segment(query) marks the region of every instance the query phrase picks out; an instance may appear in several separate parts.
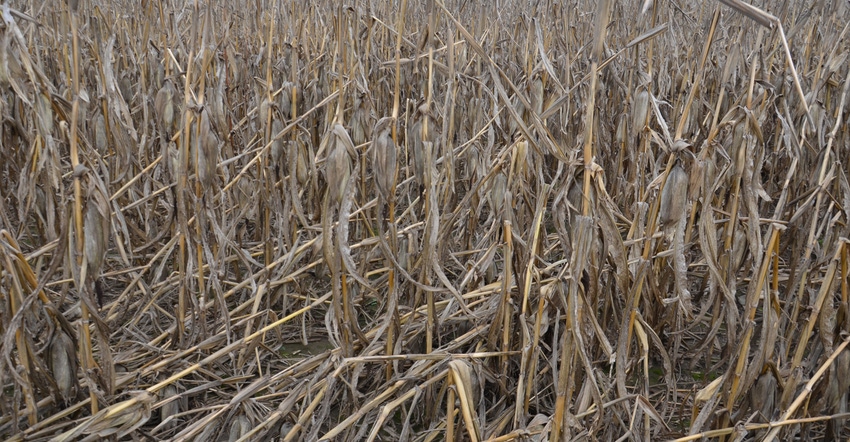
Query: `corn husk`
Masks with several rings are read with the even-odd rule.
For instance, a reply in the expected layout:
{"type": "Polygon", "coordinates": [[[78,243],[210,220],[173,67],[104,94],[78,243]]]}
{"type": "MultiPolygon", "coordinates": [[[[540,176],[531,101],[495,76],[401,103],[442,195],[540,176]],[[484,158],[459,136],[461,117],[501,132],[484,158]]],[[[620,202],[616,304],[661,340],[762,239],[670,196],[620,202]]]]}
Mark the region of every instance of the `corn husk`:
{"type": "Polygon", "coordinates": [[[205,189],[211,189],[215,183],[217,173],[218,159],[220,147],[217,135],[213,132],[208,113],[205,109],[201,113],[199,125],[199,135],[196,144],[196,148],[198,169],[197,171],[198,179],[205,189]]]}
{"type": "Polygon", "coordinates": [[[492,209],[493,209],[494,213],[501,213],[504,209],[505,197],[507,189],[507,178],[504,173],[499,172],[493,178],[492,186],[488,195],[488,199],[492,209]]]}
{"type": "Polygon", "coordinates": [[[108,141],[104,116],[98,112],[94,120],[94,141],[95,147],[100,154],[104,156],[107,152],[108,146],[108,141]]]}
{"type": "Polygon", "coordinates": [[[132,81],[127,73],[125,73],[120,76],[118,83],[119,90],[121,95],[125,102],[125,103],[130,104],[134,95],[133,86],[132,81]]]}
{"type": "Polygon", "coordinates": [[[245,80],[243,77],[243,72],[245,72],[245,64],[242,55],[237,52],[234,52],[232,49],[228,51],[230,56],[227,58],[228,62],[228,72],[232,85],[240,85],[245,80]]]}
{"type": "Polygon", "coordinates": [[[681,220],[684,215],[686,207],[689,177],[680,164],[676,164],[670,171],[661,194],[661,200],[659,212],[659,222],[665,229],[673,227],[681,220]]]}
{"type": "Polygon", "coordinates": [[[88,274],[90,278],[98,278],[106,254],[110,233],[110,217],[111,213],[108,198],[99,188],[92,184],[90,188],[85,210],[84,229],[85,244],[84,246],[86,259],[88,264],[88,274]]]}
{"type": "Polygon", "coordinates": [[[348,152],[354,152],[354,147],[352,141],[342,125],[336,124],[328,135],[328,146],[329,152],[326,164],[325,172],[328,188],[328,195],[332,203],[339,204],[347,182],[351,173],[352,161],[352,155],[348,152]]]}
{"type": "Polygon", "coordinates": [[[224,74],[224,64],[218,66],[216,75],[218,80],[214,87],[207,88],[208,99],[205,103],[205,107],[208,111],[213,124],[220,130],[224,130],[227,126],[227,112],[224,101],[226,93],[225,88],[226,78],[224,74]]]}
{"type": "Polygon", "coordinates": [[[544,88],[542,80],[539,74],[534,77],[531,83],[530,88],[530,94],[531,104],[533,112],[537,115],[541,115],[543,113],[544,93],[544,88]]]}
{"type": "Polygon", "coordinates": [[[49,346],[49,365],[54,379],[58,387],[61,397],[66,401],[71,400],[75,394],[74,390],[77,385],[77,363],[75,346],[72,340],[61,328],[58,327],[49,346]]]}
{"type": "Polygon", "coordinates": [[[375,179],[375,183],[379,194],[384,201],[391,201],[395,191],[395,185],[397,173],[397,153],[395,144],[390,135],[390,131],[394,122],[393,118],[385,117],[378,121],[374,130],[375,138],[372,143],[373,155],[373,171],[375,179]]]}
{"type": "Polygon", "coordinates": [[[280,111],[285,118],[290,119],[292,114],[292,95],[293,83],[286,81],[281,84],[281,91],[278,98],[278,103],[280,111]]]}
{"type": "Polygon", "coordinates": [[[620,116],[618,120],[617,128],[615,137],[616,143],[621,144],[627,142],[628,126],[628,120],[625,113],[620,116]]]}
{"type": "Polygon", "coordinates": [[[219,431],[220,421],[216,419],[204,426],[204,429],[192,440],[195,442],[206,442],[212,440],[216,440],[212,437],[219,431]]]}
{"type": "Polygon", "coordinates": [[[418,108],[416,120],[410,128],[408,133],[409,145],[413,158],[415,179],[420,186],[427,187],[430,181],[428,176],[431,166],[427,163],[433,160],[434,123],[427,111],[427,107],[423,104],[418,108]],[[427,132],[425,129],[427,119],[427,132]]]}
{"type": "Polygon", "coordinates": [[[736,176],[742,174],[746,161],[746,148],[745,139],[746,121],[742,120],[737,122],[733,129],[732,140],[729,155],[735,166],[730,172],[735,174],[736,176]]]}
{"type": "Polygon", "coordinates": [[[288,142],[288,148],[290,152],[290,158],[296,162],[295,167],[295,173],[298,183],[303,186],[308,182],[310,176],[309,157],[305,143],[300,138],[295,140],[288,142]]]}
{"type": "MultiPolygon", "coordinates": [[[[165,422],[169,417],[173,419],[167,424],[168,427],[172,427],[176,424],[172,417],[176,415],[180,412],[180,403],[179,399],[172,399],[171,401],[163,405],[160,409],[160,416],[161,422],[165,422]]],[[[165,387],[160,394],[160,399],[163,400],[174,398],[178,393],[177,387],[172,384],[165,387]]]]}
{"type": "Polygon", "coordinates": [[[425,152],[421,132],[421,121],[416,121],[410,128],[408,132],[408,144],[414,164],[414,176],[417,183],[421,186],[425,186],[425,152]]]}
{"type": "Polygon", "coordinates": [[[636,136],[642,132],[647,122],[647,118],[649,109],[649,92],[643,88],[635,94],[633,107],[632,132],[633,136],[636,136]]]}
{"type": "Polygon", "coordinates": [[[251,422],[244,414],[240,414],[231,424],[228,437],[228,442],[235,442],[240,438],[245,435],[251,430],[252,426],[251,422]]]}
{"type": "Polygon", "coordinates": [[[177,92],[171,80],[167,78],[163,85],[156,94],[154,105],[155,114],[160,130],[166,138],[170,138],[176,128],[178,116],[178,112],[176,100],[176,96],[177,92]]]}
{"type": "Polygon", "coordinates": [[[282,136],[274,140],[274,137],[284,129],[283,123],[279,119],[275,119],[272,123],[271,132],[270,134],[273,139],[270,152],[272,164],[276,167],[280,167],[286,170],[285,147],[285,141],[282,136]]]}
{"type": "Polygon", "coordinates": [[[43,129],[45,137],[52,133],[53,129],[53,112],[51,106],[50,100],[45,94],[38,94],[36,98],[36,111],[40,124],[43,129]]]}
{"type": "Polygon", "coordinates": [[[769,421],[773,419],[773,415],[776,410],[776,399],[778,392],[778,382],[774,375],[772,370],[766,369],[757,379],[750,392],[750,397],[751,403],[755,409],[759,411],[760,415],[759,421],[769,421]]]}
{"type": "MultiPolygon", "coordinates": [[[[368,141],[372,134],[368,126],[369,112],[366,106],[366,101],[363,94],[357,94],[354,104],[355,111],[351,121],[351,136],[352,140],[355,145],[360,145],[368,141]]],[[[377,131],[374,136],[378,136],[377,131]]]]}
{"type": "Polygon", "coordinates": [[[524,177],[527,175],[529,168],[529,160],[528,143],[525,139],[521,139],[516,142],[515,148],[512,152],[514,168],[514,173],[520,177],[524,177]]]}
{"type": "Polygon", "coordinates": [[[266,97],[261,103],[258,110],[259,123],[261,126],[265,125],[268,121],[270,114],[273,110],[274,103],[266,97]]]}
{"type": "Polygon", "coordinates": [[[168,172],[170,177],[172,181],[176,181],[178,178],[181,170],[180,165],[180,154],[175,142],[169,141],[165,148],[165,158],[167,161],[168,172]]]}

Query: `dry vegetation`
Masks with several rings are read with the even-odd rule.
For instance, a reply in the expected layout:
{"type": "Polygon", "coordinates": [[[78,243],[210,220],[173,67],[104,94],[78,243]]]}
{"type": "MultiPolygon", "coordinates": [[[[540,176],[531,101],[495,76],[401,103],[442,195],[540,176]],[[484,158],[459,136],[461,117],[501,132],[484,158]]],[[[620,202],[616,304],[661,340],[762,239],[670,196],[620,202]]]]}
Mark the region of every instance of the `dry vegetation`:
{"type": "Polygon", "coordinates": [[[848,131],[848,2],[758,0],[754,9],[736,0],[476,2],[449,0],[320,2],[218,1],[12,1],[0,26],[0,383],[0,437],[12,440],[419,440],[774,440],[831,440],[847,434],[850,343],[848,131]]]}

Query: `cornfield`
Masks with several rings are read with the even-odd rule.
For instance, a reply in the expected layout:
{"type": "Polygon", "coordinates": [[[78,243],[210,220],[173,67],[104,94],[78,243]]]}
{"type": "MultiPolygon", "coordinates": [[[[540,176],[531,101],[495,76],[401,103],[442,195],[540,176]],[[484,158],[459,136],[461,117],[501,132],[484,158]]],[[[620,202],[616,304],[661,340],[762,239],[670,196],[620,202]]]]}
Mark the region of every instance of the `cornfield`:
{"type": "Polygon", "coordinates": [[[0,29],[0,438],[12,441],[130,440],[225,441],[281,440],[452,441],[838,440],[850,436],[850,269],[850,126],[850,4],[846,1],[715,0],[373,1],[5,1],[0,29]]]}

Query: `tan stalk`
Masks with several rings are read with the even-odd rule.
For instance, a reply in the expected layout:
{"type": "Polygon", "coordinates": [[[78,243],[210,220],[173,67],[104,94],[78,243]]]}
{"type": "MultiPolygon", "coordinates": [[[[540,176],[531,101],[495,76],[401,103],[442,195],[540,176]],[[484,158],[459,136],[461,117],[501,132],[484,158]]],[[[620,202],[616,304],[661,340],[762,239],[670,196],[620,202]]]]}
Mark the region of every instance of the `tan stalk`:
{"type": "Polygon", "coordinates": [[[529,319],[528,307],[534,273],[538,256],[538,245],[542,221],[545,214],[549,188],[547,184],[543,185],[537,197],[537,206],[535,210],[528,261],[525,271],[524,282],[522,289],[522,301],[519,321],[523,323],[522,345],[523,353],[518,384],[514,421],[518,422],[528,411],[530,390],[525,383],[525,378],[532,374],[528,369],[534,365],[535,351],[538,345],[537,341],[539,330],[535,329],[535,337],[533,341],[524,328],[529,319]]]}
{"type": "MultiPolygon", "coordinates": [[[[22,374],[23,383],[21,385],[23,391],[24,401],[27,406],[27,410],[26,414],[29,425],[34,425],[38,422],[37,407],[35,402],[34,391],[29,368],[33,366],[30,358],[32,351],[27,341],[24,336],[24,331],[19,328],[14,333],[15,343],[20,361],[21,366],[27,368],[22,374]]],[[[12,312],[18,314],[24,302],[24,296],[22,284],[16,278],[13,285],[13,289],[8,295],[8,301],[12,312]]],[[[6,273],[15,274],[15,267],[6,253],[3,257],[6,264],[6,273]]],[[[2,231],[3,236],[7,236],[7,231],[2,231]]],[[[53,376],[58,376],[55,372],[53,376]]]]}
{"type": "MultiPolygon", "coordinates": [[[[69,8],[68,15],[71,25],[73,66],[72,73],[74,96],[71,114],[70,140],[70,154],[72,170],[76,170],[81,165],[78,145],[79,105],[80,84],[79,59],[79,47],[77,29],[77,13],[76,8],[69,8]]],[[[74,174],[74,217],[76,238],[75,242],[76,248],[76,268],[83,268],[84,248],[85,241],[84,236],[82,207],[83,203],[81,176],[74,174]]],[[[81,303],[80,341],[79,342],[82,368],[84,372],[98,367],[93,357],[91,336],[89,326],[89,317],[90,313],[85,303],[81,303]]],[[[91,407],[92,414],[98,413],[99,409],[98,401],[94,391],[90,391],[91,407]]],[[[78,291],[88,290],[85,286],[85,281],[80,280],[77,284],[78,291]]]]}
{"type": "MultiPolygon", "coordinates": [[[[746,313],[749,323],[753,324],[757,309],[759,296],[762,295],[771,261],[771,257],[773,253],[778,253],[779,237],[779,230],[774,230],[770,239],[769,244],[759,269],[758,279],[754,290],[750,292],[747,300],[746,313]]],[[[740,381],[746,369],[747,363],[749,360],[749,351],[750,343],[754,330],[753,325],[746,328],[738,353],[736,366],[732,378],[731,386],[727,400],[728,407],[732,407],[740,393],[740,381]]],[[[765,305],[770,300],[767,295],[765,305]]]]}
{"type": "MultiPolygon", "coordinates": [[[[179,148],[178,160],[179,166],[176,189],[178,228],[176,232],[179,238],[178,273],[180,283],[178,291],[178,306],[176,314],[176,328],[178,347],[184,348],[186,344],[186,332],[185,325],[188,302],[188,280],[187,269],[188,251],[187,238],[189,234],[189,222],[187,218],[188,204],[185,196],[188,189],[188,176],[190,157],[190,130],[193,119],[190,107],[192,98],[191,85],[192,68],[194,64],[190,61],[186,65],[186,72],[184,84],[183,119],[183,130],[180,131],[178,144],[179,148]]],[[[194,59],[194,48],[190,51],[189,60],[194,59]]]]}
{"type": "Polygon", "coordinates": [[[455,441],[456,437],[454,431],[455,407],[456,397],[455,389],[451,387],[454,381],[453,373],[449,371],[447,378],[448,389],[446,415],[446,436],[445,440],[451,442],[455,441]]]}
{"type": "MultiPolygon", "coordinates": [[[[812,391],[815,384],[820,380],[832,363],[850,343],[850,337],[847,337],[833,352],[819,368],[809,380],[790,406],[782,413],[779,423],[787,421],[808,398],[812,391]]],[[[765,442],[772,442],[783,427],[772,422],[770,430],[763,440],[765,442]]],[[[842,241],[839,251],[845,248],[847,243],[842,241]]],[[[834,260],[830,266],[834,267],[834,260]]],[[[813,319],[810,323],[814,323],[813,319]]]]}
{"type": "MultiPolygon", "coordinates": [[[[591,76],[590,86],[585,117],[585,129],[583,149],[583,159],[584,167],[583,178],[584,182],[583,191],[582,212],[583,216],[589,216],[591,207],[590,195],[591,177],[591,169],[594,158],[593,130],[598,82],[598,73],[591,76]]],[[[602,56],[602,51],[607,30],[611,0],[600,0],[597,5],[595,21],[593,50],[592,54],[591,73],[597,73],[598,64],[602,56]]]]}
{"type": "MultiPolygon", "coordinates": [[[[408,1],[402,0],[397,19],[397,34],[395,48],[395,76],[392,111],[391,137],[395,146],[400,146],[397,130],[397,123],[399,114],[401,95],[401,65],[400,67],[402,37],[406,22],[408,1]]],[[[395,308],[398,304],[399,299],[395,266],[389,266],[389,274],[388,295],[392,298],[389,304],[393,307],[393,311],[389,312],[391,325],[387,332],[386,351],[387,356],[394,354],[398,331],[397,324],[397,312],[395,308]]],[[[394,257],[397,253],[397,237],[395,223],[395,198],[389,198],[388,205],[388,212],[389,240],[390,252],[394,257]]],[[[430,327],[426,327],[426,351],[430,351],[432,342],[430,332],[430,327]]],[[[390,366],[387,366],[385,375],[388,381],[391,377],[390,366]]],[[[378,218],[378,224],[384,221],[378,218]]]]}
{"type": "MultiPolygon", "coordinates": [[[[265,184],[265,198],[260,198],[260,208],[263,218],[263,240],[265,245],[264,262],[267,267],[273,260],[273,248],[271,236],[271,211],[267,200],[272,194],[274,179],[268,175],[269,169],[269,156],[263,156],[257,170],[258,175],[264,177],[263,181],[265,184]]],[[[268,31],[266,43],[267,52],[266,57],[266,70],[265,74],[266,82],[266,98],[271,103],[272,97],[273,82],[271,71],[273,42],[276,20],[269,14],[268,27],[268,31]]],[[[264,121],[262,121],[264,129],[264,139],[266,144],[272,143],[272,128],[273,112],[270,108],[264,121]]]]}

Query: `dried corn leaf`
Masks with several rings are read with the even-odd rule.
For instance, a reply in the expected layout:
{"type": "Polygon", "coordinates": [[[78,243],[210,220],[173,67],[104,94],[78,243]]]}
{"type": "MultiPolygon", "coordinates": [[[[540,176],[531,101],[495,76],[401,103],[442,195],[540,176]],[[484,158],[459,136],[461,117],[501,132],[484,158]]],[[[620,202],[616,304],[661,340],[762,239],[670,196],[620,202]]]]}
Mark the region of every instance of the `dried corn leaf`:
{"type": "Polygon", "coordinates": [[[102,410],[74,428],[51,439],[51,442],[61,442],[77,440],[90,441],[115,435],[116,437],[121,438],[131,433],[148,421],[151,415],[151,406],[156,399],[146,392],[139,392],[131,399],[115,404],[102,410]]]}

